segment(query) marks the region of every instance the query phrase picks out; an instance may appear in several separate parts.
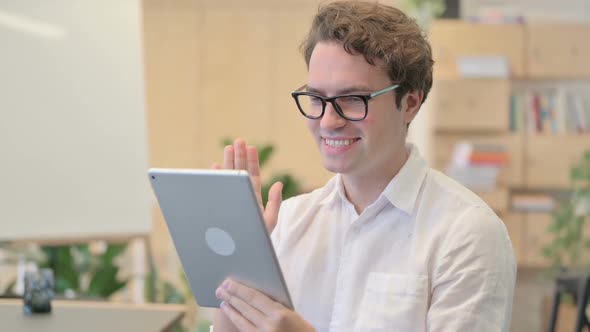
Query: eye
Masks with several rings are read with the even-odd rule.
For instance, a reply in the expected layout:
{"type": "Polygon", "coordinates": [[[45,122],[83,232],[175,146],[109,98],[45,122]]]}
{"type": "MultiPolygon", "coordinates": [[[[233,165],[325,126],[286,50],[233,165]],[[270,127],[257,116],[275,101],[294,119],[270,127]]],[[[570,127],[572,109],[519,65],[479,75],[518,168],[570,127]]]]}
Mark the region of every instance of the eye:
{"type": "Polygon", "coordinates": [[[347,105],[355,105],[364,104],[363,99],[355,96],[344,96],[338,98],[338,102],[347,105]]]}
{"type": "Polygon", "coordinates": [[[318,97],[314,96],[309,96],[310,102],[310,104],[317,105],[321,105],[322,103],[322,99],[318,97]]]}

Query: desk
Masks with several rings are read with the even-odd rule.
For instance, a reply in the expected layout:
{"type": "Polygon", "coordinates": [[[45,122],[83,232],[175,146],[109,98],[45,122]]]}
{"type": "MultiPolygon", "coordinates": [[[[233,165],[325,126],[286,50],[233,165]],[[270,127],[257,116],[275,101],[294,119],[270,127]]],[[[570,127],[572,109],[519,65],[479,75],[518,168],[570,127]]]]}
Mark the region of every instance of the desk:
{"type": "Polygon", "coordinates": [[[23,303],[21,299],[0,299],[0,330],[24,332],[33,331],[55,332],[82,331],[90,332],[99,331],[115,332],[122,331],[142,331],[151,332],[171,330],[182,318],[187,309],[184,305],[152,304],[143,304],[139,305],[123,303],[75,301],[52,300],[52,313],[29,316],[25,316],[22,309],[23,303]]]}

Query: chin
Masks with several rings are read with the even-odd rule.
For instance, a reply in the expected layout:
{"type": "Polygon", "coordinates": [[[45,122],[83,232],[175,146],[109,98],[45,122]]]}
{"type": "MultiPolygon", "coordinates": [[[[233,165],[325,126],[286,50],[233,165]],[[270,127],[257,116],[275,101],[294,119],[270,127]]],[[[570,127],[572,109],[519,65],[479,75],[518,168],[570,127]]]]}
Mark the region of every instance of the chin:
{"type": "Polygon", "coordinates": [[[333,173],[341,173],[338,168],[336,168],[324,165],[324,167],[328,172],[333,173]]]}
{"type": "Polygon", "coordinates": [[[336,161],[332,160],[327,160],[327,158],[322,156],[323,160],[323,165],[326,170],[332,173],[346,174],[351,172],[351,168],[350,165],[345,165],[341,162],[336,161]]]}

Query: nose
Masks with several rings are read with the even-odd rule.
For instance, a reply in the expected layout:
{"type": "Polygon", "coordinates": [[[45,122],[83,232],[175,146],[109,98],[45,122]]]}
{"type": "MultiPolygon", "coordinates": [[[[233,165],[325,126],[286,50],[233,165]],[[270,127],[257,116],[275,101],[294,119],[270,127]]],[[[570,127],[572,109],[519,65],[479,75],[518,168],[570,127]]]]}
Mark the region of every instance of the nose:
{"type": "Polygon", "coordinates": [[[327,103],[324,113],[320,121],[320,128],[326,130],[330,130],[337,129],[346,125],[348,121],[339,115],[334,107],[331,103],[327,103]]]}

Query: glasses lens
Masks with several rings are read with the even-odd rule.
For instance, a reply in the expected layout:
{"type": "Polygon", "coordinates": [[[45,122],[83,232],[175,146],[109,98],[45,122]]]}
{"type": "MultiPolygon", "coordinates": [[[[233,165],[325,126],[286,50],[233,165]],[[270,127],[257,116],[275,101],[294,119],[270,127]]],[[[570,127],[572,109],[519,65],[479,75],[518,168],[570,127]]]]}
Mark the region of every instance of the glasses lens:
{"type": "Polygon", "coordinates": [[[337,98],[336,102],[345,117],[349,119],[356,120],[364,118],[366,114],[367,106],[364,99],[360,97],[352,96],[343,96],[337,98]]]}
{"type": "Polygon", "coordinates": [[[298,103],[301,110],[306,116],[314,118],[321,116],[323,107],[323,101],[319,98],[314,96],[306,95],[298,95],[298,103]]]}

